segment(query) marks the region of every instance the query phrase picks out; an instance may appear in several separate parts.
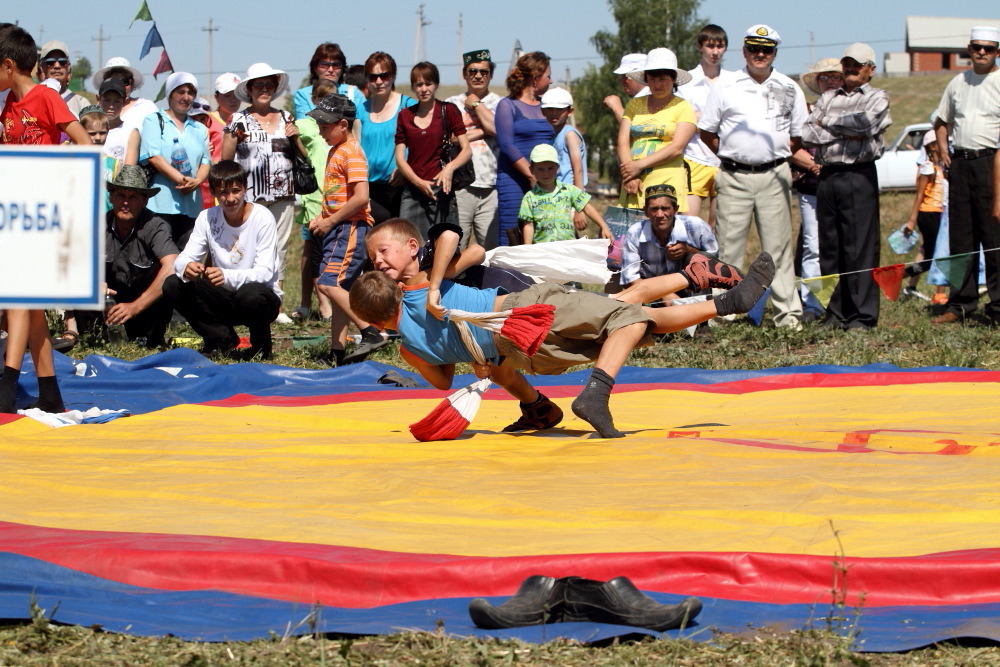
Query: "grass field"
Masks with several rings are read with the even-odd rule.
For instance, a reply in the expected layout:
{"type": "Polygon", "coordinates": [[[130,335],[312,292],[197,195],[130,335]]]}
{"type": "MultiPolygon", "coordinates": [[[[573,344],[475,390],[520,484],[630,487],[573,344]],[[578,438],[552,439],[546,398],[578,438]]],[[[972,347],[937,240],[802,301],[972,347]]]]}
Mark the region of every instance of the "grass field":
{"type": "MultiPolygon", "coordinates": [[[[750,627],[739,636],[718,636],[709,645],[685,641],[625,641],[594,647],[559,641],[540,646],[511,641],[462,640],[431,633],[350,639],[315,636],[220,644],[187,643],[171,638],[133,638],[85,628],[57,626],[38,615],[32,623],[0,625],[0,664],[91,665],[198,665],[221,664],[285,665],[315,664],[398,665],[512,664],[541,665],[776,665],[949,665],[1000,664],[1000,649],[955,643],[902,654],[854,654],[848,648],[849,642],[822,630],[782,633],[750,627]]],[[[808,326],[799,332],[741,323],[714,329],[706,340],[674,335],[630,356],[630,365],[719,369],[755,369],[813,364],[861,365],[883,361],[905,367],[943,365],[1000,370],[1000,330],[974,318],[964,325],[936,328],[928,322],[934,312],[921,301],[883,302],[879,328],[868,332],[827,331],[808,326]]],[[[927,119],[948,76],[931,76],[902,79],[876,79],[875,84],[890,91],[896,128],[927,119]]],[[[276,353],[272,363],[305,368],[326,368],[326,342],[307,348],[294,348],[291,337],[324,334],[324,324],[315,322],[275,327],[276,353]]],[[[904,221],[912,203],[913,193],[887,193],[881,197],[883,239],[904,221]]],[[[289,312],[298,305],[299,285],[297,269],[301,241],[293,233],[283,305],[289,312]]],[[[133,360],[147,353],[136,347],[114,348],[89,340],[69,353],[76,358],[94,352],[133,360]]],[[[394,345],[375,354],[376,361],[402,365],[394,345]]],[[[882,265],[904,262],[883,243],[882,265]]],[[[170,334],[180,338],[193,337],[190,328],[178,326],[170,334]]],[[[760,244],[752,237],[747,256],[758,253],[760,244]]]]}

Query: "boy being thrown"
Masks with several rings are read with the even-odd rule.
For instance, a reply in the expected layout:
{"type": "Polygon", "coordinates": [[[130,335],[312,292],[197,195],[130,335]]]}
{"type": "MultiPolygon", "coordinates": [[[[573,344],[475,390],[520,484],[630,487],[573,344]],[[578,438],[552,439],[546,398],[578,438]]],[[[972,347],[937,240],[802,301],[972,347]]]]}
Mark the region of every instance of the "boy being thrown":
{"type": "Polygon", "coordinates": [[[609,397],[616,375],[633,348],[652,344],[652,333],[672,333],[720,315],[749,312],[771,283],[775,269],[771,257],[763,252],[751,265],[745,278],[733,287],[733,267],[704,256],[696,257],[682,272],[650,278],[612,298],[589,292],[578,292],[553,283],[537,283],[520,292],[503,294],[497,289],[479,289],[440,279],[442,266],[430,277],[419,268],[418,250],[422,244],[414,226],[396,225],[395,230],[375,228],[367,238],[368,253],[377,270],[363,274],[350,289],[350,308],[379,328],[396,330],[402,338],[401,356],[437,389],[450,389],[456,362],[471,362],[477,377],[490,377],[521,401],[522,418],[505,428],[505,432],[550,428],[561,421],[562,411],[527,382],[517,369],[544,374],[559,374],[575,364],[596,362],[586,386],[572,404],[573,412],[607,438],[625,437],[615,427],[609,408],[609,397]],[[454,324],[437,318],[442,308],[478,312],[507,310],[536,303],[552,304],[555,308],[553,325],[537,353],[528,359],[508,341],[478,327],[469,327],[489,363],[477,365],[454,324]],[[699,291],[712,287],[733,288],[713,300],[667,308],[646,308],[638,304],[690,286],[699,291]]]}

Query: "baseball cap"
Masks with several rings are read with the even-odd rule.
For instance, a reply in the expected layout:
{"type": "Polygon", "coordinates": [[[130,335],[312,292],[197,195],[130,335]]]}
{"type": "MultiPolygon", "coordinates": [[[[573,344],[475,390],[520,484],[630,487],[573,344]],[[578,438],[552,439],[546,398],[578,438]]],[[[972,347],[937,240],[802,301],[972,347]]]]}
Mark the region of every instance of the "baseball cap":
{"type": "Polygon", "coordinates": [[[39,58],[43,59],[54,51],[60,51],[69,57],[69,50],[64,42],[57,40],[52,40],[45,43],[42,47],[39,58]]]}
{"type": "Polygon", "coordinates": [[[748,44],[766,46],[776,46],[780,44],[781,40],[780,35],[770,27],[764,24],[756,24],[747,29],[743,43],[748,44]]]}
{"type": "Polygon", "coordinates": [[[873,49],[866,44],[860,43],[853,43],[846,48],[841,59],[850,58],[862,64],[875,63],[875,54],[873,49]]]}
{"type": "Polygon", "coordinates": [[[210,104],[206,98],[201,97],[197,97],[192,103],[188,114],[189,116],[208,115],[211,110],[210,104]]]}
{"type": "Polygon", "coordinates": [[[543,95],[541,99],[541,108],[566,108],[574,106],[573,99],[570,92],[560,87],[554,87],[547,90],[543,95]]]}
{"type": "Polygon", "coordinates": [[[226,94],[235,90],[236,86],[242,81],[239,76],[230,72],[226,72],[217,77],[215,81],[215,92],[222,94],[226,94]]]}
{"type": "Polygon", "coordinates": [[[547,144],[537,144],[532,150],[530,154],[530,163],[551,162],[559,163],[558,154],[554,146],[547,144]]]}
{"type": "Polygon", "coordinates": [[[356,118],[356,109],[354,103],[347,97],[338,93],[332,93],[322,99],[317,106],[306,114],[320,123],[330,124],[338,122],[342,119],[353,120],[356,118]]]}
{"type": "Polygon", "coordinates": [[[98,96],[102,96],[108,92],[116,92],[123,98],[127,97],[124,84],[119,78],[114,77],[103,81],[99,89],[98,96]]]}
{"type": "Polygon", "coordinates": [[[632,53],[622,57],[619,67],[612,72],[615,74],[626,74],[641,71],[646,61],[646,55],[642,53],[632,53]]]}

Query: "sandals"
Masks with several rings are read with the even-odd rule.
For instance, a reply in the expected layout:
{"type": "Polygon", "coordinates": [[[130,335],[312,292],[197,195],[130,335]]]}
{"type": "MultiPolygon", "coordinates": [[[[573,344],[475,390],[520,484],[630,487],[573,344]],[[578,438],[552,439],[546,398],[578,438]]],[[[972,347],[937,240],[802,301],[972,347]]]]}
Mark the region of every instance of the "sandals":
{"type": "Polygon", "coordinates": [[[79,332],[69,330],[58,337],[51,338],[52,350],[64,353],[72,349],[79,341],[79,332]]]}

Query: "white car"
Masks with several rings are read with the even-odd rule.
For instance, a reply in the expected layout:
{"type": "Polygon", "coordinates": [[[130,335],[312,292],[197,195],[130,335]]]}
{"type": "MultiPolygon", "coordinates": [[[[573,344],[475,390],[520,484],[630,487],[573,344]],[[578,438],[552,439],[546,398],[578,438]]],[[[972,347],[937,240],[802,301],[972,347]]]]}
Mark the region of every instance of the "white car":
{"type": "Polygon", "coordinates": [[[906,126],[897,138],[886,149],[880,159],[876,161],[876,167],[880,190],[915,190],[918,164],[922,150],[923,137],[933,126],[929,123],[920,123],[906,126]]]}

